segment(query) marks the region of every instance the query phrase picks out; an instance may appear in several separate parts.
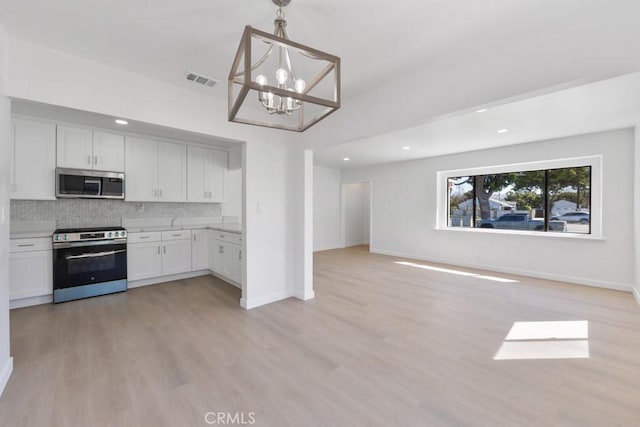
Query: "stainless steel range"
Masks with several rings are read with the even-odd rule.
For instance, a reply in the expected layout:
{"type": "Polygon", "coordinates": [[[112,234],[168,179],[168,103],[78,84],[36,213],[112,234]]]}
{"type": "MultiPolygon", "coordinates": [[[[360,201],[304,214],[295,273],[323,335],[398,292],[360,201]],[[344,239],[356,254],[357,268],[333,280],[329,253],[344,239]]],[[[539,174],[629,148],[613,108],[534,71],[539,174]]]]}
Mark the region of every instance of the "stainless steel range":
{"type": "Polygon", "coordinates": [[[60,229],[55,231],[53,235],[53,302],[57,303],[107,294],[127,291],[127,231],[121,227],[108,227],[106,228],[70,229],[60,229]]]}

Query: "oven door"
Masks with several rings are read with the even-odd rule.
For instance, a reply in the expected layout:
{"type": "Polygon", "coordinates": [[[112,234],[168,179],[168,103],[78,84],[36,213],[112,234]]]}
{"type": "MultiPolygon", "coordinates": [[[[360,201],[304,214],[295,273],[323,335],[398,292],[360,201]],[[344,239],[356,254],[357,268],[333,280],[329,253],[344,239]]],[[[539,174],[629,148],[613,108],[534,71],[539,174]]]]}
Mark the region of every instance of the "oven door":
{"type": "Polygon", "coordinates": [[[126,280],[127,270],[126,243],[120,243],[96,244],[88,246],[84,242],[82,246],[73,246],[58,248],[54,248],[54,290],[101,283],[126,280]]]}

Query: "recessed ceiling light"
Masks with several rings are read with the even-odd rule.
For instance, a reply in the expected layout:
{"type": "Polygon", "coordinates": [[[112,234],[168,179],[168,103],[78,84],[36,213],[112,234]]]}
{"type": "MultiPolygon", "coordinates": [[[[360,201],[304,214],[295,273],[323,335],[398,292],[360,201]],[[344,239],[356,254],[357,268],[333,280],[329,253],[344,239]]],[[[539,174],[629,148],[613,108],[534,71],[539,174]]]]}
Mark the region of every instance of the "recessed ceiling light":
{"type": "Polygon", "coordinates": [[[483,109],[476,110],[477,113],[482,113],[487,111],[488,110],[487,108],[483,108],[483,109]]]}
{"type": "Polygon", "coordinates": [[[115,122],[116,124],[121,125],[128,125],[128,121],[121,119],[116,119],[115,122]]]}
{"type": "Polygon", "coordinates": [[[405,146],[401,148],[404,150],[409,150],[412,148],[409,146],[405,146]]]}
{"type": "Polygon", "coordinates": [[[506,129],[500,129],[496,132],[499,133],[506,133],[510,130],[506,129]]]}
{"type": "Polygon", "coordinates": [[[350,161],[350,158],[349,157],[345,157],[344,156],[343,161],[350,161]]]}

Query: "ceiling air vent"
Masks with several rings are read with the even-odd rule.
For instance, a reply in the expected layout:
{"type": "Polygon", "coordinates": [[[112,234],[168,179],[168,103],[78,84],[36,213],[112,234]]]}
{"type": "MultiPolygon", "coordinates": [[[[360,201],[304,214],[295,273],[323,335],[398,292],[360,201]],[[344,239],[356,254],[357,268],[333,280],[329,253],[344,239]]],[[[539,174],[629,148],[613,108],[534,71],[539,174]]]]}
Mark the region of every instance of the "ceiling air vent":
{"type": "Polygon", "coordinates": [[[184,74],[186,75],[185,76],[186,80],[208,87],[213,87],[219,82],[211,78],[189,71],[184,74]]]}

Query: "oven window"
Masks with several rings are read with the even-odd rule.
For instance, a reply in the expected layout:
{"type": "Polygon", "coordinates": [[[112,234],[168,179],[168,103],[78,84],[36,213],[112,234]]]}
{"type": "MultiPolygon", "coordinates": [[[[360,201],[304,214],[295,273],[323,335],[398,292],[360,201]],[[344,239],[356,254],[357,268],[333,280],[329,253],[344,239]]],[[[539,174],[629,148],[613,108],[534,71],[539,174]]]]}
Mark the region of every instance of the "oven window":
{"type": "Polygon", "coordinates": [[[116,259],[115,253],[110,255],[105,255],[86,258],[74,258],[71,256],[67,258],[67,263],[68,273],[72,275],[79,274],[97,272],[107,271],[115,269],[116,259]]]}

